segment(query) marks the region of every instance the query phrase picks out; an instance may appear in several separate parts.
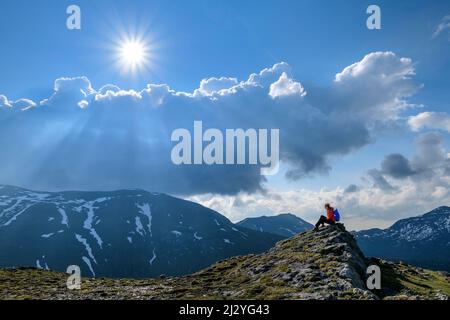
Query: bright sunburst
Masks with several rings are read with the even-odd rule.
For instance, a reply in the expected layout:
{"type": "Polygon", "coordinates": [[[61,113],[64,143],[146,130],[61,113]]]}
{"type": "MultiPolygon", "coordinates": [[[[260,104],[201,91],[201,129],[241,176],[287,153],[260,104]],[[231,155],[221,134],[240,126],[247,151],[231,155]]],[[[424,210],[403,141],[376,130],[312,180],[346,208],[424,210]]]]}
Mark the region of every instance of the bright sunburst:
{"type": "Polygon", "coordinates": [[[134,40],[126,39],[119,44],[119,48],[118,53],[121,66],[124,71],[128,71],[135,72],[141,69],[146,67],[149,62],[149,50],[148,46],[144,41],[140,40],[134,40]]]}
{"type": "Polygon", "coordinates": [[[123,58],[124,62],[130,65],[137,65],[142,63],[144,59],[146,54],[145,52],[145,48],[143,44],[135,41],[129,41],[125,43],[124,43],[120,49],[122,60],[123,58]]]}

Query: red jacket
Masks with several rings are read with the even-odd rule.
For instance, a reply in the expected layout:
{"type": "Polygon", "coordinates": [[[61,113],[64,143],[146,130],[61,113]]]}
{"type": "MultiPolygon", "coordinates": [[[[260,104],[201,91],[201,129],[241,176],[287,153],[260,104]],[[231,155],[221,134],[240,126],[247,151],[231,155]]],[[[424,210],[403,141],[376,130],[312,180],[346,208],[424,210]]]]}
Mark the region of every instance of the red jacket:
{"type": "Polygon", "coordinates": [[[327,219],[332,221],[335,222],[334,209],[335,208],[329,207],[327,210],[327,219]]]}

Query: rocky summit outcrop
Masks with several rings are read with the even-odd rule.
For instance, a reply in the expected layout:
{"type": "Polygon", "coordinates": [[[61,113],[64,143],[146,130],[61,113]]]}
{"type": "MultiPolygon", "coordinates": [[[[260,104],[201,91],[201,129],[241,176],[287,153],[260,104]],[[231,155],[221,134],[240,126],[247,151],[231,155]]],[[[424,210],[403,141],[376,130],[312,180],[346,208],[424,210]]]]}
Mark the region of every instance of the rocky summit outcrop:
{"type": "Polygon", "coordinates": [[[450,292],[450,279],[448,274],[416,268],[404,264],[366,258],[358,247],[354,238],[342,225],[324,227],[319,231],[308,231],[278,243],[271,249],[263,254],[240,256],[220,261],[206,269],[185,277],[180,277],[137,280],[125,279],[83,279],[81,290],[69,291],[65,285],[67,274],[35,269],[5,269],[0,271],[0,298],[91,299],[448,299],[450,292]],[[366,267],[372,264],[378,265],[381,270],[381,290],[367,290],[366,285],[366,267]]]}

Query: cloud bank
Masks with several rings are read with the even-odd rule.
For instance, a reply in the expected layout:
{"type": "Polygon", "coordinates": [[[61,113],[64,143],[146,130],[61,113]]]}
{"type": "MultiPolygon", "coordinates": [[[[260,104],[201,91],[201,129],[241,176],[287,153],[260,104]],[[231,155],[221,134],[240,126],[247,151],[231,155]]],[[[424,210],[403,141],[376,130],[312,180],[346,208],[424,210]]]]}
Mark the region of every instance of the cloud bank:
{"type": "MultiPolygon", "coordinates": [[[[244,192],[251,193],[263,189],[265,180],[260,174],[260,168],[254,165],[218,166],[176,166],[171,162],[170,153],[173,143],[169,140],[173,130],[179,128],[192,129],[194,120],[202,120],[205,128],[253,128],[280,129],[280,160],[287,168],[287,178],[295,180],[310,175],[326,173],[331,169],[331,158],[357,150],[377,138],[373,129],[396,121],[403,110],[412,106],[406,100],[421,87],[413,81],[414,65],[410,59],[399,57],[391,52],[373,52],[339,72],[327,87],[307,89],[298,80],[293,78],[290,66],[283,62],[250,75],[246,81],[228,77],[204,79],[193,93],[179,92],[164,84],[150,84],[142,90],[125,90],[110,84],[95,90],[87,77],[61,78],[55,81],[53,95],[39,102],[26,99],[11,101],[4,95],[0,95],[0,141],[2,148],[0,155],[0,181],[4,183],[49,190],[73,189],[88,190],[127,188],[140,188],[179,195],[211,194],[234,195],[244,192]]],[[[396,170],[396,165],[386,165],[387,169],[396,170]]],[[[398,166],[404,165],[404,159],[389,159],[402,162],[398,166]]]]}
{"type": "Polygon", "coordinates": [[[225,214],[234,221],[238,221],[250,216],[271,215],[275,213],[291,212],[297,214],[312,223],[317,221],[324,203],[330,202],[338,206],[348,229],[366,229],[370,227],[388,227],[398,219],[409,217],[425,213],[441,205],[450,203],[450,158],[444,147],[444,138],[439,134],[430,132],[419,136],[416,141],[416,154],[410,158],[400,154],[393,154],[387,155],[378,168],[374,168],[368,171],[359,184],[352,184],[345,188],[341,187],[333,189],[322,188],[318,191],[303,189],[284,191],[270,189],[263,193],[248,194],[242,193],[236,195],[224,196],[219,197],[211,194],[192,196],[191,199],[225,214]]]}

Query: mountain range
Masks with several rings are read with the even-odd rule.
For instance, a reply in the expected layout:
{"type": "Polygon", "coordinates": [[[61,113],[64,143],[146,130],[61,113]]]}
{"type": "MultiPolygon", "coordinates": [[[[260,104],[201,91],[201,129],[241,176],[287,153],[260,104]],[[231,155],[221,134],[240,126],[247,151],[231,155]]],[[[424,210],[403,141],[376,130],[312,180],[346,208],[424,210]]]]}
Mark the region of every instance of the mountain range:
{"type": "Polygon", "coordinates": [[[141,190],[126,190],[107,192],[38,192],[10,186],[0,186],[0,267],[28,266],[63,271],[70,265],[79,265],[83,275],[99,277],[122,277],[139,278],[166,275],[182,275],[194,272],[219,260],[233,256],[263,252],[271,247],[283,237],[252,230],[235,225],[222,215],[201,205],[162,194],[148,192],[141,190]]]}
{"type": "Polygon", "coordinates": [[[369,256],[380,257],[390,260],[397,261],[404,261],[414,265],[432,269],[450,271],[450,207],[442,206],[420,216],[399,220],[390,227],[386,229],[372,229],[363,231],[353,232],[359,245],[365,254],[369,256]]]}
{"type": "MultiPolygon", "coordinates": [[[[313,225],[292,214],[281,214],[277,216],[249,218],[235,224],[217,212],[195,203],[163,194],[137,190],[124,190],[105,192],[38,192],[11,186],[0,186],[0,267],[33,267],[63,271],[70,265],[79,265],[83,275],[94,277],[137,278],[186,275],[206,267],[220,260],[235,256],[260,253],[269,249],[278,241],[312,229],[313,225]]],[[[374,229],[352,232],[365,255],[396,261],[403,261],[429,269],[450,271],[450,207],[440,207],[424,215],[400,220],[388,229],[374,229]]]]}

